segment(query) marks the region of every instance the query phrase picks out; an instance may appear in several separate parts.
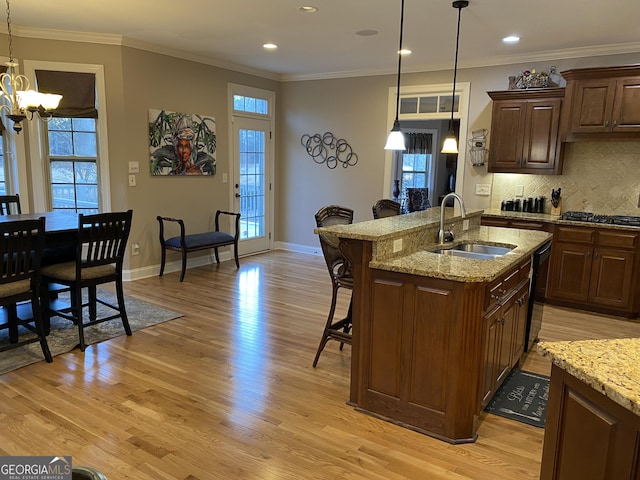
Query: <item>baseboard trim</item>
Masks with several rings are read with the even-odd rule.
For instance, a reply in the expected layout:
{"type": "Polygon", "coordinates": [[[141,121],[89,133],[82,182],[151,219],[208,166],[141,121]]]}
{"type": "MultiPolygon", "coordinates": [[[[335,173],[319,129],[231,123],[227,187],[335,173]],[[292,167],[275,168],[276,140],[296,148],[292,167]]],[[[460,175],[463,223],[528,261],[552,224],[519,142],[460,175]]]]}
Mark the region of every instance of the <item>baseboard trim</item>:
{"type": "MultiPolygon", "coordinates": [[[[158,275],[160,270],[160,265],[156,264],[123,271],[123,281],[133,281],[158,275]]],[[[322,252],[319,246],[315,247],[284,242],[274,242],[274,250],[282,250],[311,255],[322,256],[322,252]]],[[[189,257],[187,259],[187,270],[198,267],[215,264],[215,256],[211,254],[189,257]]],[[[181,260],[176,260],[166,263],[164,273],[180,272],[181,268],[181,260]]],[[[220,262],[233,261],[233,257],[231,251],[220,252],[220,262]]],[[[240,256],[241,260],[244,257],[240,256]]]]}

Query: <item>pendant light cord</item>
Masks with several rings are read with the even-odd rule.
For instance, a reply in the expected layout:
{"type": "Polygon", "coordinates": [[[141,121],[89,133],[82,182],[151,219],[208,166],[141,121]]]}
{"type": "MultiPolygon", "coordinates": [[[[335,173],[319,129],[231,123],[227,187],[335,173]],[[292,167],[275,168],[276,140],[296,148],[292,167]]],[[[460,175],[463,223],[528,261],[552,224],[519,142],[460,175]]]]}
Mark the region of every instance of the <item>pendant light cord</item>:
{"type": "Polygon", "coordinates": [[[401,0],[401,6],[400,29],[398,59],[397,87],[396,104],[396,110],[395,123],[399,123],[399,112],[400,94],[401,72],[401,67],[403,39],[404,8],[404,0],[401,0]]]}
{"type": "Polygon", "coordinates": [[[455,97],[456,85],[457,73],[458,53],[459,47],[460,25],[462,7],[458,7],[458,15],[457,28],[456,43],[454,65],[453,88],[452,96],[451,115],[449,130],[452,131],[453,129],[454,113],[455,97]]]}

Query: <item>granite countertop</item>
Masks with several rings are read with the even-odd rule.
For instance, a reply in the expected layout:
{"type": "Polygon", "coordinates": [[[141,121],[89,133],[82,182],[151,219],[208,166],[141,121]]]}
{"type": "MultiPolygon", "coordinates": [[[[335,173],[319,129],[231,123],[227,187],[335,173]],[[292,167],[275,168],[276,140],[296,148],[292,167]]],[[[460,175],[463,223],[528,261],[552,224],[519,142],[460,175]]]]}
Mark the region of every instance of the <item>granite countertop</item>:
{"type": "Polygon", "coordinates": [[[540,221],[548,223],[595,228],[622,230],[640,231],[640,227],[627,225],[607,224],[592,222],[587,222],[563,220],[558,216],[547,214],[523,212],[511,211],[504,211],[496,209],[487,209],[482,214],[482,216],[517,220],[540,221]]]}
{"type": "MultiPolygon", "coordinates": [[[[317,234],[327,232],[343,238],[347,238],[370,241],[380,241],[392,237],[396,237],[400,234],[409,234],[421,231],[430,226],[439,226],[441,209],[437,207],[426,210],[378,219],[349,224],[335,225],[317,228],[313,232],[317,234]]],[[[460,209],[447,207],[445,211],[445,219],[460,218],[460,209]]],[[[466,210],[466,219],[482,215],[483,210],[466,210]]]]}
{"type": "Polygon", "coordinates": [[[483,282],[490,281],[533,253],[540,246],[552,238],[551,234],[544,232],[496,227],[481,227],[476,230],[469,231],[457,237],[451,246],[461,243],[482,243],[491,245],[515,247],[509,253],[491,260],[484,260],[467,258],[436,254],[431,251],[435,249],[436,245],[427,246],[423,249],[407,255],[379,261],[371,261],[369,265],[371,268],[463,282],[483,282]]]}
{"type": "Polygon", "coordinates": [[[581,381],[585,383],[636,415],[640,415],[640,369],[638,362],[640,358],[640,338],[629,338],[625,339],[592,340],[557,342],[542,342],[538,344],[537,352],[549,358],[553,363],[581,381]]]}

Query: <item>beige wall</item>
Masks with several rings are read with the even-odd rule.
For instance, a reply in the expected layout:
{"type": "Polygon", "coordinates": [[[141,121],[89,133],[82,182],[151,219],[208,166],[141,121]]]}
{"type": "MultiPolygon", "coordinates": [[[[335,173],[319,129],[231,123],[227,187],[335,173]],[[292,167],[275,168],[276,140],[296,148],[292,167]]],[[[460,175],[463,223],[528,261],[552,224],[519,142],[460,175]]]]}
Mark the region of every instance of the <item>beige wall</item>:
{"type": "MultiPolygon", "coordinates": [[[[17,59],[100,64],[105,67],[110,163],[112,208],[116,210],[132,208],[135,214],[130,242],[140,242],[140,255],[129,259],[128,268],[136,275],[151,274],[159,263],[156,214],[183,217],[191,232],[209,228],[213,211],[230,207],[229,184],[222,184],[222,173],[229,171],[227,84],[231,82],[276,91],[277,95],[275,206],[275,241],[286,246],[317,249],[313,215],[321,206],[336,203],[354,208],[357,221],[371,219],[371,205],[384,195],[385,141],[388,131],[388,91],[396,84],[394,75],[279,83],[275,81],[126,47],[20,38],[14,42],[17,59]],[[185,178],[151,177],[148,168],[148,108],[207,114],[215,117],[218,138],[217,175],[212,178],[185,178]],[[300,143],[301,135],[330,132],[348,142],[359,158],[357,166],[333,169],[314,163],[300,143]],[[127,185],[129,160],[141,162],[136,186],[132,188],[127,185]]],[[[485,209],[496,204],[514,182],[543,185],[542,190],[560,186],[574,205],[601,205],[585,202],[593,193],[574,185],[573,175],[581,175],[582,159],[603,169],[590,176],[599,180],[598,194],[616,196],[617,189],[632,190],[627,200],[606,204],[602,208],[620,208],[621,213],[635,213],[630,203],[637,202],[639,178],[633,162],[640,164],[638,147],[611,146],[625,161],[615,163],[606,143],[593,148],[587,144],[568,149],[565,174],[557,179],[513,180],[504,175],[488,175],[485,167],[474,167],[465,159],[464,178],[457,181],[468,206],[485,209]],[[490,183],[493,187],[493,197],[477,197],[475,193],[475,183],[490,183]],[[630,171],[610,180],[604,173],[609,166],[620,169],[620,164],[630,171]],[[627,182],[621,187],[620,178],[627,182]]],[[[633,64],[636,59],[630,55],[615,56],[459,70],[459,81],[471,83],[468,129],[490,128],[491,106],[486,91],[506,89],[508,76],[526,68],[546,69],[553,63],[561,70],[577,67],[633,64]]],[[[451,71],[403,74],[403,85],[451,83],[451,71]]],[[[527,195],[534,189],[524,188],[527,195]]]]}
{"type": "MultiPolygon", "coordinates": [[[[371,205],[383,196],[384,144],[388,131],[387,118],[388,90],[395,84],[395,76],[388,76],[284,83],[280,103],[282,122],[280,144],[282,155],[279,165],[280,188],[278,192],[283,216],[278,223],[277,240],[313,248],[317,247],[317,239],[313,233],[315,211],[323,205],[337,203],[354,209],[356,221],[371,219],[371,205]],[[305,133],[330,131],[348,140],[360,157],[358,165],[354,168],[330,170],[312,162],[300,144],[300,136],[305,133]]],[[[486,91],[508,89],[508,76],[530,68],[542,70],[554,65],[561,71],[572,68],[634,64],[638,57],[631,55],[608,56],[458,70],[458,81],[471,84],[468,118],[468,132],[481,128],[491,129],[491,101],[486,91]]],[[[581,157],[600,158],[601,172],[593,176],[600,181],[599,192],[609,194],[616,192],[615,176],[603,174],[607,169],[640,163],[637,146],[625,146],[624,163],[604,153],[614,146],[606,143],[567,148],[565,175],[551,179],[543,176],[519,175],[534,183],[545,185],[543,189],[550,196],[550,185],[563,186],[571,192],[571,203],[577,205],[589,204],[592,192],[578,187],[571,189],[568,185],[573,184],[572,176],[579,174],[581,157]]],[[[513,181],[508,175],[488,174],[486,166],[472,166],[469,159],[464,158],[464,179],[457,178],[456,190],[462,192],[466,205],[473,208],[491,208],[513,181]],[[493,185],[493,195],[487,197],[474,194],[476,183],[493,185]]],[[[402,74],[402,86],[451,83],[451,71],[402,74]]],[[[640,169],[631,168],[628,192],[629,201],[622,205],[619,194],[614,203],[621,213],[640,212],[637,208],[640,169]]],[[[530,196],[531,189],[525,188],[525,193],[530,196]]],[[[518,185],[526,182],[521,178],[518,185]]]]}

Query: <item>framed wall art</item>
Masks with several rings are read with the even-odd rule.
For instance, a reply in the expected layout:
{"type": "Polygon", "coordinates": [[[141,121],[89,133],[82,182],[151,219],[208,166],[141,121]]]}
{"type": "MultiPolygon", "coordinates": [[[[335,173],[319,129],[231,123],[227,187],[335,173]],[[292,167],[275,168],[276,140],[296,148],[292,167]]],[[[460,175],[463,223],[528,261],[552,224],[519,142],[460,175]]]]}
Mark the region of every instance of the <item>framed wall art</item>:
{"type": "Polygon", "coordinates": [[[149,117],[150,170],[152,175],[204,175],[213,176],[216,172],[216,145],[215,118],[201,115],[150,109],[149,117]]]}

